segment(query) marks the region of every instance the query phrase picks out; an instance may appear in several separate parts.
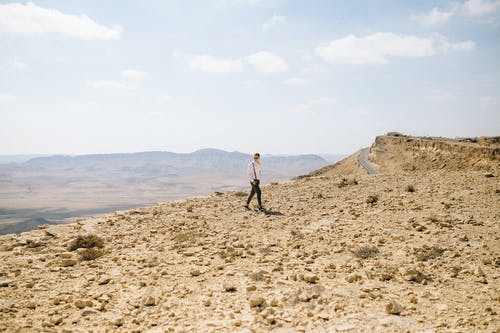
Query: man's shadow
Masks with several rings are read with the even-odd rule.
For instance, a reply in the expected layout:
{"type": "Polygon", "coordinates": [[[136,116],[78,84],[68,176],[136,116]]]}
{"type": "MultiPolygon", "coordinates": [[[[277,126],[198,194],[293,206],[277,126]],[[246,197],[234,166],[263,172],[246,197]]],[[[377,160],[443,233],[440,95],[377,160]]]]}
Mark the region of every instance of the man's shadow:
{"type": "Polygon", "coordinates": [[[265,213],[265,215],[278,216],[283,216],[284,214],[278,211],[266,210],[265,213]]]}

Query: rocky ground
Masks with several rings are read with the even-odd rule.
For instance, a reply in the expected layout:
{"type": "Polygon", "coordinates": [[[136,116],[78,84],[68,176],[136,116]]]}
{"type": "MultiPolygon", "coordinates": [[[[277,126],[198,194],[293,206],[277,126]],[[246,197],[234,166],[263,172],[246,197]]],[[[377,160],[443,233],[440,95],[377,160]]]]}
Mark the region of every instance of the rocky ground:
{"type": "Polygon", "coordinates": [[[341,162],[297,180],[271,184],[263,187],[266,214],[242,208],[247,193],[230,192],[166,203],[152,207],[90,218],[71,225],[43,226],[32,232],[0,236],[0,330],[8,332],[423,332],[498,332],[500,245],[500,183],[498,179],[498,139],[469,142],[390,136],[378,137],[369,154],[382,174],[374,176],[364,174],[355,154],[341,162]]]}
{"type": "Polygon", "coordinates": [[[46,226],[32,232],[0,236],[0,330],[8,332],[424,332],[499,332],[500,272],[500,182],[497,174],[480,171],[416,171],[396,174],[360,175],[345,180],[339,175],[311,177],[263,186],[263,195],[268,214],[243,210],[246,193],[231,192],[167,203],[144,209],[120,212],[111,215],[92,218],[70,225],[46,226]],[[69,251],[78,235],[93,235],[96,247],[92,250],[81,248],[69,251]]]}

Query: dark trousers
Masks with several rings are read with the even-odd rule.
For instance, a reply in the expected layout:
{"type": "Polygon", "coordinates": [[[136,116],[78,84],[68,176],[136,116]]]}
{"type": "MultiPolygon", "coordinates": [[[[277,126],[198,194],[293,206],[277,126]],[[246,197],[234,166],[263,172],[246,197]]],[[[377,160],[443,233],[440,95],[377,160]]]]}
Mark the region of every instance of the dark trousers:
{"type": "Polygon", "coordinates": [[[261,199],[261,191],[259,186],[260,184],[260,180],[256,180],[252,183],[251,181],[252,189],[247,200],[247,205],[249,205],[254,195],[257,194],[257,199],[259,208],[263,207],[262,206],[261,199]]]}

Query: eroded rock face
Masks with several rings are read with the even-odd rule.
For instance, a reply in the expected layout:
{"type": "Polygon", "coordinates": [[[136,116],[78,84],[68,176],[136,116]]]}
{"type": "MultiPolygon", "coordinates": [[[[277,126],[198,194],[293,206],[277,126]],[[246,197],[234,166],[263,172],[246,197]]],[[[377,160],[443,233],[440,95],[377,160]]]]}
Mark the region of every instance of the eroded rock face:
{"type": "Polygon", "coordinates": [[[355,179],[341,176],[308,178],[263,187],[263,197],[270,214],[243,210],[245,197],[235,192],[160,204],[152,207],[91,218],[71,225],[49,226],[23,234],[0,236],[0,331],[39,332],[43,331],[80,332],[88,331],[155,332],[183,331],[194,332],[493,332],[498,329],[498,306],[500,299],[498,280],[499,254],[500,177],[485,177],[485,171],[456,172],[448,170],[375,175],[357,175],[355,179]],[[80,235],[97,235],[103,242],[102,255],[94,258],[84,248],[68,253],[68,245],[80,235]],[[365,199],[370,195],[379,195],[376,205],[368,204],[365,199]],[[413,185],[416,191],[409,191],[407,185],[413,185]]]}

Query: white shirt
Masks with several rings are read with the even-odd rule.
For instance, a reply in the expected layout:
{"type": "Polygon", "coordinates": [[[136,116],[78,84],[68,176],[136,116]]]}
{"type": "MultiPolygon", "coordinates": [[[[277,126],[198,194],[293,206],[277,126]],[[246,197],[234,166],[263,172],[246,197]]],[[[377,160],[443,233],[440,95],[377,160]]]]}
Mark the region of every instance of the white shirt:
{"type": "Polygon", "coordinates": [[[261,179],[261,164],[254,161],[252,161],[248,166],[247,173],[250,181],[252,181],[256,179],[259,180],[261,179]]]}

